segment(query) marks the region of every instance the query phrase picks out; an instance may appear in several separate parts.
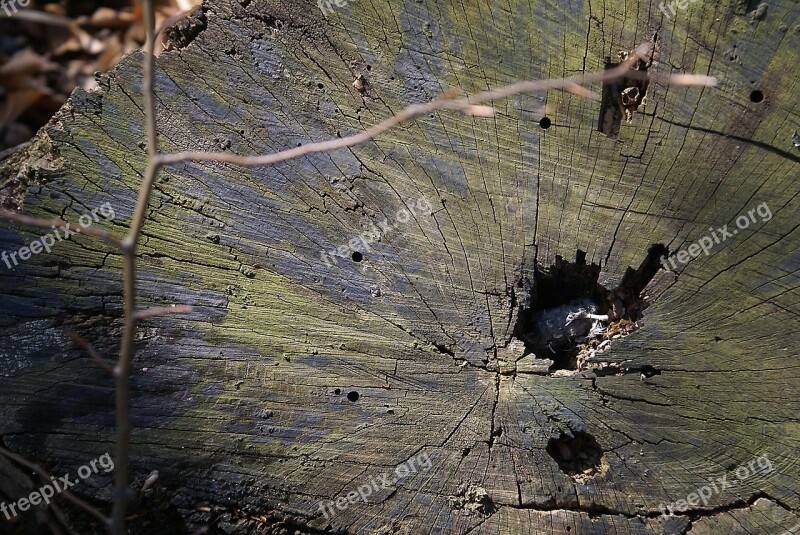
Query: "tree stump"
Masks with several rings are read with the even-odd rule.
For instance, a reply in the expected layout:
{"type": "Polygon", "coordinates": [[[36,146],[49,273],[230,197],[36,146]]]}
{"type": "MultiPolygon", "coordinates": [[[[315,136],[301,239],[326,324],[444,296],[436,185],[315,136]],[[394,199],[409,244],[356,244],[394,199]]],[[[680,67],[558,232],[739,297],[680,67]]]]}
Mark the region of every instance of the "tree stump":
{"type": "MultiPolygon", "coordinates": [[[[140,250],[140,305],[190,304],[192,314],[146,320],[139,330],[132,388],[134,489],[158,469],[158,488],[140,495],[133,533],[179,533],[212,524],[223,533],[445,533],[628,534],[784,533],[800,527],[798,388],[798,212],[798,60],[800,12],[795,1],[752,2],[640,4],[448,2],[400,0],[321,2],[242,0],[210,3],[168,32],[174,47],[157,61],[156,84],[161,149],[260,154],[351,134],[455,87],[469,94],[522,79],[551,78],[604,69],[642,41],[656,43],[650,71],[707,73],[721,79],[717,88],[608,85],[600,102],[557,90],[495,102],[496,116],[488,118],[441,112],[407,123],[363,146],[252,169],[217,163],[191,163],[165,169],[158,179],[140,250]]],[[[113,361],[121,331],[121,264],[119,252],[79,234],[17,265],[0,265],[0,436],[7,447],[61,476],[114,448],[113,382],[68,337],[77,332],[113,361]]],[[[140,57],[134,53],[100,81],[98,92],[74,91],[70,101],[30,144],[6,158],[0,173],[4,205],[41,217],[62,216],[72,222],[104,205],[113,209],[90,223],[122,235],[129,223],[145,162],[140,57]]],[[[3,222],[0,249],[15,252],[45,232],[3,222]]],[[[97,502],[109,501],[111,474],[99,472],[74,488],[97,502]]]]}

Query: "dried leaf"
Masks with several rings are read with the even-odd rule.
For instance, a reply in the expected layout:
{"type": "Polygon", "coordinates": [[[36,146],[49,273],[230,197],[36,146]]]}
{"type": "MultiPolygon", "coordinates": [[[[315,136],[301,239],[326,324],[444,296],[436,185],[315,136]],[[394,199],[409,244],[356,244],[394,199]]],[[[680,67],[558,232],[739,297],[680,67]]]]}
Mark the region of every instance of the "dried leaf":
{"type": "Polygon", "coordinates": [[[47,13],[59,16],[64,17],[66,16],[66,12],[65,7],[61,5],[56,3],[49,3],[44,5],[43,11],[47,13]]]}
{"type": "Polygon", "coordinates": [[[64,55],[83,51],[83,46],[79,38],[74,33],[65,31],[58,31],[61,29],[54,29],[56,30],[48,33],[48,37],[50,42],[50,48],[52,51],[52,57],[57,58],[64,55]]]}
{"type": "Polygon", "coordinates": [[[94,12],[89,20],[89,25],[100,28],[115,28],[120,29],[128,27],[134,21],[134,17],[132,13],[120,11],[106,7],[100,7],[94,12]]]}
{"type": "MultiPolygon", "coordinates": [[[[10,58],[8,62],[0,67],[0,74],[3,78],[22,75],[28,75],[37,74],[45,70],[48,66],[47,60],[28,47],[19,51],[10,58]]],[[[7,86],[11,85],[4,79],[0,79],[0,84],[7,86]]]]}
{"type": "Polygon", "coordinates": [[[6,125],[13,121],[23,113],[43,96],[47,94],[47,89],[36,88],[20,91],[16,91],[9,93],[0,108],[0,132],[4,129],[6,125]]]}
{"type": "Polygon", "coordinates": [[[105,42],[106,46],[104,50],[97,59],[94,66],[94,70],[104,72],[110,70],[118,61],[124,53],[123,47],[118,34],[114,34],[105,42]]]}
{"type": "Polygon", "coordinates": [[[189,10],[199,5],[202,2],[195,0],[176,0],[177,7],[180,11],[184,11],[189,10]]]}

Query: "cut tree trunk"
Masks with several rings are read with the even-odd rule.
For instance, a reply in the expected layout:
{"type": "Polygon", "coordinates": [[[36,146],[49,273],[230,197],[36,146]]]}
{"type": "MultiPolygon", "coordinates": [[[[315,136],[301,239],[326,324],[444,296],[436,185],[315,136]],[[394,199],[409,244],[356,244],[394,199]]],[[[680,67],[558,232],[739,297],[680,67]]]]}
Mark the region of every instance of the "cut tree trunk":
{"type": "MultiPolygon", "coordinates": [[[[605,96],[595,102],[560,90],[494,102],[497,114],[487,119],[442,111],[406,124],[363,146],[252,169],[218,163],[190,163],[161,171],[140,246],[140,305],[190,304],[192,314],[147,320],[139,330],[132,387],[134,489],[156,469],[160,482],[135,503],[134,533],[180,533],[211,524],[225,533],[339,532],[358,533],[782,534],[800,527],[799,400],[800,152],[791,137],[799,125],[800,10],[796,1],[667,3],[663,15],[656,3],[370,1],[329,4],[245,0],[212,3],[168,33],[175,47],[157,59],[156,83],[161,149],[268,153],[356,132],[455,87],[469,94],[522,79],[551,78],[601,70],[643,41],[656,43],[650,71],[707,73],[721,79],[717,88],[642,86],[644,102],[625,83],[589,88],[605,96]],[[577,319],[601,332],[564,333],[567,314],[581,308],[598,317],[577,319]],[[636,109],[627,123],[622,97],[636,109]]],[[[114,449],[113,382],[68,337],[76,332],[113,360],[121,333],[121,260],[118,252],[80,234],[12,268],[0,262],[0,437],[5,446],[62,476],[114,449]]],[[[145,167],[140,57],[134,53],[88,93],[80,90],[33,142],[7,158],[0,172],[4,204],[38,217],[61,216],[73,221],[105,205],[94,225],[124,235],[145,167]]],[[[45,231],[0,223],[0,249],[13,253],[45,231]]],[[[74,488],[101,505],[110,499],[111,474],[100,470],[74,488]]]]}

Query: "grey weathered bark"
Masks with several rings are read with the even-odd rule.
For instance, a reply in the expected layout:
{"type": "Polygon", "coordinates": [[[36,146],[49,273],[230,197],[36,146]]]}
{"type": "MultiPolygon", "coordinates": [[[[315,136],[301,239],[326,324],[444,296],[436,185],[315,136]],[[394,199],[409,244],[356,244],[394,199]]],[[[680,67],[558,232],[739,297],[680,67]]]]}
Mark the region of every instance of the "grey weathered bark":
{"type": "MultiPolygon", "coordinates": [[[[650,87],[629,125],[617,103],[626,87],[609,87],[602,105],[559,91],[496,103],[499,114],[487,119],[440,113],[403,126],[369,145],[252,170],[221,164],[187,164],[162,172],[141,243],[140,285],[144,304],[193,304],[189,318],[152,318],[141,330],[133,382],[133,471],[141,481],[156,468],[175,513],[156,518],[165,533],[213,522],[230,533],[269,531],[274,523],[306,532],[330,527],[356,533],[783,533],[800,523],[797,335],[798,227],[797,75],[791,68],[800,44],[800,11],[795,3],[694,3],[663,16],[656,4],[357,2],[322,13],[316,4],[293,2],[213,3],[171,36],[181,47],[160,57],[156,76],[162,149],[264,153],[354,132],[455,86],[471,93],[524,78],[554,77],[603,68],[608,59],[657,34],[652,70],[706,72],[724,81],[718,89],[650,87]],[[534,329],[543,311],[586,297],[615,318],[610,345],[549,353],[534,329]],[[742,467],[771,466],[667,518],[659,509],[742,467]],[[659,270],[658,255],[687,250],[752,210],[748,226],[694,258],[659,270]],[[411,459],[416,471],[323,517],[323,506],[407,467],[411,459]],[[368,244],[349,241],[365,233],[381,237],[368,244]]],[[[69,341],[70,330],[90,340],[107,358],[117,353],[120,327],[120,256],[95,240],[79,236],[0,274],[0,437],[5,445],[62,475],[113,449],[113,388],[106,374],[69,341]]],[[[48,127],[1,168],[5,201],[38,216],[78,217],[109,202],[115,218],[93,223],[122,233],[131,214],[144,162],[139,57],[129,57],[90,94],[78,91],[48,127]]],[[[1,223],[0,250],[15,251],[40,233],[1,223]]],[[[89,477],[79,490],[99,501],[110,497],[109,473],[89,477]]],[[[152,515],[133,521],[137,532],[155,529],[152,515]]]]}

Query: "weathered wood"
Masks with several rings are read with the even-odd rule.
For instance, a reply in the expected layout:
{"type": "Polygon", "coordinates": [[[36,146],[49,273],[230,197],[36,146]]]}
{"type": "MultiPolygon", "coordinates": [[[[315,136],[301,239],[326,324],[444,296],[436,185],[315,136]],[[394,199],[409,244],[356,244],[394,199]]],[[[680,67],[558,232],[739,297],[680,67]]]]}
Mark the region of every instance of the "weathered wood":
{"type": "MultiPolygon", "coordinates": [[[[663,17],[656,3],[356,1],[323,14],[312,2],[216,2],[186,31],[172,36],[184,46],[159,57],[156,80],[162,150],[229,150],[243,155],[268,152],[355,132],[455,86],[471,93],[524,78],[553,77],[603,69],[605,60],[657,35],[653,70],[709,73],[722,79],[718,89],[649,86],[646,101],[613,139],[598,131],[601,105],[558,90],[497,103],[498,114],[491,119],[440,113],[403,126],[368,145],[253,170],[218,164],[187,164],[161,173],[144,233],[141,260],[141,304],[186,303],[196,308],[188,317],[150,318],[141,329],[133,382],[133,469],[141,482],[154,468],[187,526],[200,527],[227,509],[218,526],[230,534],[272,529],[340,530],[352,533],[783,533],[800,523],[798,312],[799,153],[790,140],[797,127],[800,12],[795,1],[777,0],[764,9],[745,2],[696,2],[663,17]],[[643,303],[634,296],[649,279],[640,327],[587,359],[582,371],[552,368],[545,355],[527,356],[519,342],[544,302],[590,295],[606,313],[619,298],[631,327],[643,303]],[[704,255],[655,272],[654,243],[679,253],[764,202],[770,210],[704,255]],[[666,518],[660,510],[762,456],[773,466],[666,518]],[[321,506],[388,476],[413,459],[416,472],[325,519],[321,506]],[[377,228],[381,238],[368,246],[348,242],[377,228]]],[[[69,338],[69,330],[89,339],[107,358],[117,353],[121,302],[120,255],[94,240],[80,235],[9,270],[0,263],[0,436],[5,445],[62,475],[114,448],[111,381],[69,338]]],[[[51,124],[0,169],[4,193],[17,192],[27,214],[75,219],[109,202],[115,218],[94,223],[122,234],[129,221],[144,162],[139,56],[128,57],[89,95],[79,89],[51,124]]],[[[14,251],[40,233],[1,223],[0,250],[14,251]]],[[[85,495],[108,501],[111,478],[103,473],[78,487],[85,495]]]]}

